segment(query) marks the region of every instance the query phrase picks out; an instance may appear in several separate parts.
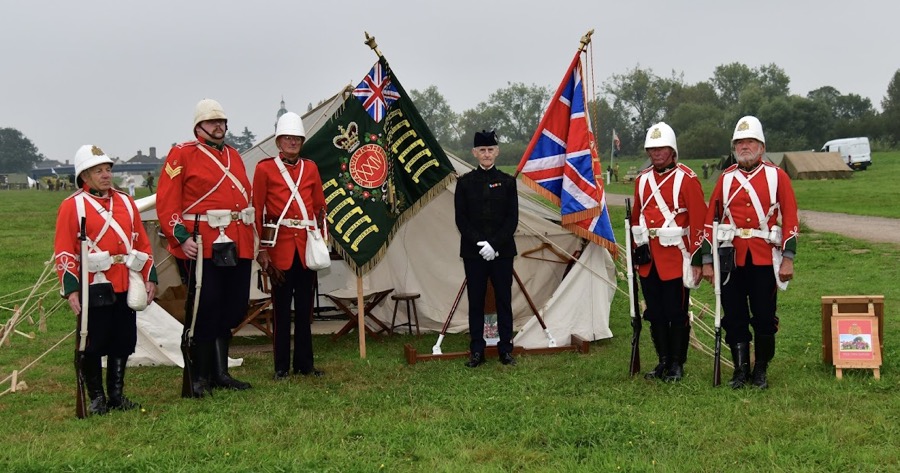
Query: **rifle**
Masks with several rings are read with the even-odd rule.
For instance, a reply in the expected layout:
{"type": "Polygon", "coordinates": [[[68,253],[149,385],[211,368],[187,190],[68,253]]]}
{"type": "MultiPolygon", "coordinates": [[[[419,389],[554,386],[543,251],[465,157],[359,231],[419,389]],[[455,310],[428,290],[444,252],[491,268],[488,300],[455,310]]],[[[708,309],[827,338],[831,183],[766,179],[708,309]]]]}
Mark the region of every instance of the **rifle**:
{"type": "Polygon", "coordinates": [[[181,344],[181,350],[184,360],[184,364],[181,396],[184,398],[190,398],[194,397],[193,386],[193,379],[191,351],[198,307],[202,276],[202,265],[203,253],[202,238],[199,233],[200,221],[200,215],[195,216],[195,224],[192,233],[192,238],[198,243],[198,250],[196,258],[189,264],[188,277],[188,297],[190,297],[191,276],[195,276],[195,286],[193,299],[190,313],[185,312],[185,322],[181,344]],[[189,322],[186,317],[190,317],[189,322]]]}
{"type": "Polygon", "coordinates": [[[631,345],[630,368],[630,375],[633,376],[641,371],[639,347],[640,339],[640,334],[642,327],[639,304],[638,285],[638,276],[634,269],[632,261],[633,247],[633,240],[631,232],[631,204],[630,199],[626,198],[625,201],[626,215],[625,220],[626,256],[627,274],[629,282],[629,297],[631,312],[631,323],[633,331],[631,345]]]}
{"type": "Polygon", "coordinates": [[[76,331],[76,347],[74,357],[74,362],[76,377],[76,417],[80,419],[87,418],[88,412],[85,391],[85,383],[83,371],[84,353],[88,331],[87,325],[89,313],[88,306],[89,299],[88,294],[89,289],[87,256],[89,251],[86,235],[86,218],[82,217],[80,223],[81,259],[80,264],[81,291],[80,295],[81,301],[81,312],[77,314],[76,331]]]}
{"type": "Polygon", "coordinates": [[[718,251],[718,238],[717,234],[720,217],[719,210],[719,202],[717,199],[714,204],[715,206],[712,230],[712,253],[713,257],[715,305],[714,334],[715,339],[714,350],[713,387],[719,386],[721,382],[721,337],[722,333],[721,324],[721,290],[720,267],[720,257],[718,251]]]}

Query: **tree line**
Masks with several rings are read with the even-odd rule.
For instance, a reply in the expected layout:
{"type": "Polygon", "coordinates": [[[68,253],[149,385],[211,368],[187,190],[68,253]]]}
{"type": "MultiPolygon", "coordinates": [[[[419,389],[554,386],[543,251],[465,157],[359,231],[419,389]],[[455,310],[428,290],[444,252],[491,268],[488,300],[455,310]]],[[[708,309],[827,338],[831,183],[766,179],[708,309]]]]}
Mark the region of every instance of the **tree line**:
{"type": "MultiPolygon", "coordinates": [[[[619,153],[626,155],[642,155],[646,130],[657,121],[665,121],[676,130],[681,157],[706,158],[726,156],[730,151],[730,139],[734,125],[741,116],[754,115],[760,118],[765,128],[767,149],[774,151],[818,150],[827,140],[844,137],[867,136],[875,149],[896,149],[900,143],[900,69],[891,77],[879,113],[870,100],[853,93],[844,94],[832,86],[824,86],[809,92],[804,96],[790,94],[790,77],[774,63],[753,68],[736,62],[718,66],[708,80],[687,84],[679,72],[663,77],[639,65],[621,74],[613,74],[602,86],[597,98],[588,104],[596,140],[603,156],[609,156],[614,129],[621,142],[619,153]]],[[[459,113],[454,112],[435,86],[409,92],[412,99],[442,146],[461,157],[468,157],[472,134],[478,130],[496,128],[502,143],[500,164],[516,164],[523,154],[553,92],[550,87],[509,83],[472,109],[459,113]]]]}

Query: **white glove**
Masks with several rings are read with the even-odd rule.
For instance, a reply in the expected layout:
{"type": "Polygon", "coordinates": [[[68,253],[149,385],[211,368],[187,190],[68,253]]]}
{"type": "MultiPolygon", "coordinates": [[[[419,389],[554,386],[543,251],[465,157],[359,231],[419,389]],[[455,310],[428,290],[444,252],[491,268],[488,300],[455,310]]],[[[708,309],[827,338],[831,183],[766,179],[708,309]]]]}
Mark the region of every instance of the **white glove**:
{"type": "Polygon", "coordinates": [[[492,261],[496,257],[496,253],[488,241],[481,241],[476,244],[481,247],[479,254],[487,261],[492,261]]]}

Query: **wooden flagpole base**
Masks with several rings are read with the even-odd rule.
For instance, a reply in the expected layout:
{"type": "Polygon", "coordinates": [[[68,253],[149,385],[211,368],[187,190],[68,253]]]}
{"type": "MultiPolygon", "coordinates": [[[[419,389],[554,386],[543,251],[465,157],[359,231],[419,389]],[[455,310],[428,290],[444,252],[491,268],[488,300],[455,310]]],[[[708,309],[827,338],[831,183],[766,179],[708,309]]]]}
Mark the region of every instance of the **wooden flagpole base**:
{"type": "MultiPolygon", "coordinates": [[[[536,355],[553,354],[563,352],[574,352],[586,354],[590,352],[590,342],[581,338],[576,335],[571,335],[572,340],[570,345],[565,346],[527,349],[522,347],[517,346],[513,348],[513,355],[536,355]]],[[[408,343],[404,345],[404,353],[406,360],[409,365],[413,365],[420,361],[443,360],[448,359],[467,358],[471,355],[468,351],[462,352],[443,353],[438,355],[432,354],[418,354],[416,349],[412,345],[408,343]]],[[[498,352],[496,346],[490,346],[485,348],[485,358],[498,358],[498,352]]]]}

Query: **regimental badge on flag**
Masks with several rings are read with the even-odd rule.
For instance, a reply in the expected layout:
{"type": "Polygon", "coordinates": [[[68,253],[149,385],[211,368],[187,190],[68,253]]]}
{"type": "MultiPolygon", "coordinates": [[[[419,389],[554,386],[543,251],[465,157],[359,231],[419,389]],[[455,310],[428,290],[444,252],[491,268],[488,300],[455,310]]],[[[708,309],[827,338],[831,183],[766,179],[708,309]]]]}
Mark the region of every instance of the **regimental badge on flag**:
{"type": "Polygon", "coordinates": [[[615,257],[617,250],[600,177],[600,162],[587,114],[582,77],[581,50],[575,56],[526,150],[516,172],[522,173],[524,183],[560,207],[562,226],[576,234],[606,248],[615,257]]]}
{"type": "Polygon", "coordinates": [[[338,252],[359,277],[364,275],[382,259],[397,228],[446,188],[455,175],[449,159],[432,134],[386,62],[383,56],[352,93],[347,95],[342,106],[303,146],[303,156],[316,162],[322,179],[328,212],[329,230],[338,252]]]}
{"type": "Polygon", "coordinates": [[[384,117],[386,111],[396,100],[400,98],[400,95],[385,67],[379,61],[373,67],[353,91],[353,95],[358,98],[369,115],[376,123],[380,123],[384,117]]]}

